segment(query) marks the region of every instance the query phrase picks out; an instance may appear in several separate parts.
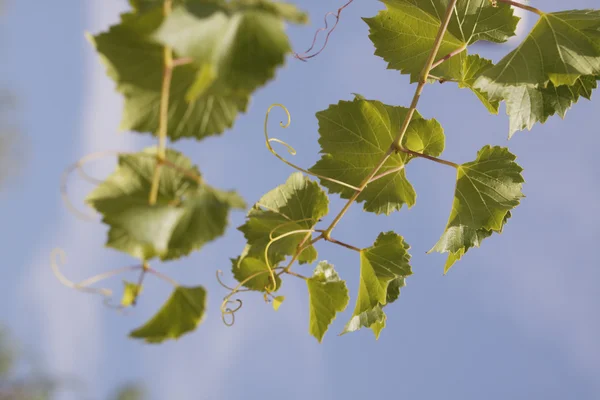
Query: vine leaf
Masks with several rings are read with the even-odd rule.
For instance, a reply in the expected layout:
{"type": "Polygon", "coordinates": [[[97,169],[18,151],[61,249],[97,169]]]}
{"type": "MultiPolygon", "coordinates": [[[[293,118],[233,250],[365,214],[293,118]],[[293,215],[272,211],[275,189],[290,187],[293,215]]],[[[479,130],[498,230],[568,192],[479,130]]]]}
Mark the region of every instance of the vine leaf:
{"type": "MultiPolygon", "coordinates": [[[[259,291],[265,291],[265,288],[271,288],[272,284],[270,278],[269,269],[263,259],[242,255],[243,256],[231,260],[233,265],[232,272],[234,277],[238,282],[242,282],[246,281],[243,286],[250,290],[259,291]],[[253,278],[250,278],[254,275],[257,275],[253,278]]],[[[281,279],[276,275],[276,288],[278,289],[281,284],[281,279]]]]}
{"type": "MultiPolygon", "coordinates": [[[[194,99],[206,92],[213,90],[234,93],[250,93],[274,77],[276,67],[284,63],[285,54],[291,51],[287,37],[284,32],[284,22],[278,8],[273,5],[269,8],[261,7],[270,3],[256,1],[237,8],[231,6],[200,3],[191,3],[184,6],[176,7],[158,30],[154,36],[158,41],[173,48],[178,55],[192,58],[201,67],[198,79],[202,82],[201,86],[204,90],[196,89],[194,99]],[[213,71],[212,79],[206,80],[206,69],[213,71]]],[[[307,16],[288,4],[292,9],[283,14],[296,22],[307,16]]]]}
{"type": "Polygon", "coordinates": [[[461,73],[461,76],[458,82],[459,88],[470,88],[490,113],[494,114],[498,114],[499,110],[499,100],[492,101],[486,93],[474,86],[477,79],[482,73],[492,67],[493,63],[489,60],[481,57],[478,55],[469,55],[464,58],[464,62],[461,73]]]}
{"type": "MultiPolygon", "coordinates": [[[[248,255],[256,255],[265,261],[264,252],[268,245],[269,261],[278,262],[295,253],[297,248],[311,232],[289,233],[297,231],[306,231],[312,229],[317,222],[328,213],[328,197],[319,186],[317,182],[312,181],[299,172],[292,174],[286,182],[263,196],[248,213],[246,223],[238,228],[244,235],[249,246],[245,251],[248,255]],[[273,240],[280,236],[290,234],[278,240],[273,240]]],[[[313,262],[317,257],[317,253],[313,246],[309,246],[302,254],[300,261],[305,262],[313,262]]]]}
{"type": "MultiPolygon", "coordinates": [[[[412,83],[421,80],[420,74],[433,45],[447,7],[447,1],[443,0],[422,1],[416,0],[382,0],[387,7],[374,17],[364,19],[370,29],[370,37],[376,48],[375,54],[381,57],[388,62],[388,69],[395,69],[404,74],[410,74],[412,83]]],[[[438,53],[438,59],[481,40],[497,43],[505,42],[509,37],[514,36],[519,17],[513,16],[512,8],[503,2],[494,8],[489,0],[458,0],[456,7],[438,53]]],[[[468,56],[466,51],[462,51],[444,62],[432,70],[430,75],[447,80],[459,81],[459,86],[472,89],[477,96],[492,113],[497,113],[497,104],[491,103],[483,93],[473,87],[473,82],[466,84],[465,77],[472,78],[471,74],[483,66],[482,59],[468,56]]]]}
{"type": "MultiPolygon", "coordinates": [[[[408,112],[408,108],[386,105],[378,101],[367,100],[357,95],[353,101],[342,101],[316,114],[318,120],[322,158],[310,170],[314,173],[344,182],[357,187],[377,165],[392,143],[408,112]]],[[[380,173],[396,170],[368,185],[357,198],[357,202],[365,202],[363,210],[379,214],[383,213],[387,215],[402,208],[403,203],[410,207],[416,203],[416,193],[406,177],[403,167],[410,159],[405,153],[391,155],[381,169],[380,173]]],[[[445,140],[442,127],[436,120],[424,120],[416,111],[402,143],[406,148],[433,156],[438,156],[443,152],[445,140]]],[[[348,199],[355,193],[353,189],[321,178],[321,184],[329,189],[329,193],[339,193],[342,198],[348,199]]]]}
{"type": "MultiPolygon", "coordinates": [[[[234,192],[224,192],[186,176],[182,172],[166,166],[162,166],[157,203],[153,205],[148,204],[152,179],[156,163],[156,148],[150,148],[138,153],[120,155],[117,169],[87,197],[86,202],[103,215],[103,220],[110,228],[106,245],[143,260],[159,257],[163,260],[177,259],[199,249],[205,244],[224,234],[226,228],[230,209],[245,209],[244,201],[234,192]]],[[[175,166],[185,171],[190,171],[199,176],[199,172],[187,157],[176,151],[168,149],[166,159],[175,166]]]]}
{"type": "Polygon", "coordinates": [[[509,138],[516,132],[526,129],[530,130],[536,122],[545,123],[550,116],[557,114],[562,118],[564,118],[569,108],[582,96],[590,101],[592,92],[597,86],[597,81],[598,77],[592,76],[581,76],[576,81],[574,85],[565,85],[555,86],[550,82],[544,87],[532,87],[525,85],[504,88],[504,93],[506,104],[506,111],[510,118],[509,138]]]}
{"type": "Polygon", "coordinates": [[[598,32],[600,28],[600,10],[573,10],[553,13],[542,13],[534,28],[519,46],[491,68],[482,73],[475,84],[476,87],[488,93],[491,99],[501,99],[506,97],[505,90],[512,90],[512,86],[545,87],[549,81],[555,86],[567,85],[573,86],[581,75],[600,75],[600,36],[598,32]]]}
{"type": "MultiPolygon", "coordinates": [[[[381,0],[387,7],[372,18],[364,18],[370,29],[370,37],[376,48],[376,54],[388,62],[388,69],[396,69],[402,73],[411,75],[411,82],[419,81],[421,73],[441,25],[441,20],[447,7],[447,1],[443,0],[422,1],[416,0],[381,0]]],[[[510,6],[503,4],[493,7],[488,0],[459,0],[456,7],[438,53],[440,58],[463,47],[482,40],[498,43],[505,42],[509,37],[514,36],[518,18],[513,16],[513,12],[510,6]]],[[[449,59],[431,71],[432,75],[448,78],[454,78],[460,76],[466,53],[464,52],[449,59]]]]}
{"type": "Polygon", "coordinates": [[[186,333],[194,330],[202,322],[206,306],[206,291],[202,286],[192,287],[177,286],[167,301],[155,315],[146,324],[130,333],[130,337],[134,338],[143,339],[149,343],[159,343],[168,339],[176,339],[186,333]]]}
{"type": "Polygon", "coordinates": [[[124,285],[124,289],[123,294],[121,301],[121,306],[128,307],[134,305],[136,301],[142,290],[142,286],[135,283],[130,282],[126,281],[123,281],[124,285]]]}
{"type": "Polygon", "coordinates": [[[490,236],[494,232],[501,233],[503,227],[510,216],[510,211],[518,205],[523,195],[521,190],[524,180],[521,174],[522,169],[515,161],[516,157],[503,147],[492,147],[488,145],[484,147],[478,152],[476,160],[460,165],[457,170],[457,181],[452,209],[446,229],[437,244],[429,251],[446,252],[450,253],[444,268],[444,274],[472,247],[479,247],[482,240],[490,236]]]}
{"type": "Polygon", "coordinates": [[[274,310],[277,311],[279,311],[278,310],[284,301],[285,300],[285,296],[276,296],[273,300],[272,305],[274,310]]]}
{"type": "Polygon", "coordinates": [[[125,96],[125,106],[121,125],[122,129],[156,134],[158,127],[163,69],[163,48],[159,40],[175,44],[179,50],[189,50],[193,55],[194,63],[176,67],[173,72],[169,98],[168,137],[174,141],[184,137],[202,138],[221,133],[232,126],[238,112],[245,112],[252,92],[273,76],[275,68],[283,63],[285,54],[291,51],[284,30],[283,18],[293,19],[289,10],[266,6],[262,1],[222,4],[214,2],[191,2],[186,5],[193,12],[178,6],[163,24],[162,7],[150,8],[146,1],[138,4],[147,12],[123,14],[120,24],[111,27],[109,31],[89,38],[107,66],[109,76],[115,80],[118,91],[125,96]],[[238,51],[248,45],[249,51],[238,51]]]}
{"type": "Polygon", "coordinates": [[[362,250],[360,257],[360,286],[353,316],[344,329],[342,334],[358,330],[362,327],[371,328],[377,338],[385,326],[386,318],[383,308],[386,304],[394,302],[398,298],[401,288],[405,283],[404,278],[413,274],[409,263],[410,259],[409,247],[402,237],[393,232],[387,232],[379,235],[372,247],[362,250]]]}
{"type": "Polygon", "coordinates": [[[309,294],[309,308],[310,312],[309,323],[309,332],[320,342],[321,342],[331,322],[335,319],[336,313],[344,311],[347,306],[350,299],[345,281],[342,281],[332,265],[325,261],[320,261],[315,269],[312,277],[306,281],[309,294]]]}

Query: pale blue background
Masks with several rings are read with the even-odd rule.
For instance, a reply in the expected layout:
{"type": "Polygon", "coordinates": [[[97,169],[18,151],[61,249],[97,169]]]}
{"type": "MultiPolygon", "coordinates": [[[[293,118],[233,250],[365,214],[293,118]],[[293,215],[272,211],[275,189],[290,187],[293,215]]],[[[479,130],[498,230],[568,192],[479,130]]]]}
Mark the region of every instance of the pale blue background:
{"type": "MultiPolygon", "coordinates": [[[[438,118],[448,135],[445,158],[458,162],[470,161],[485,143],[509,145],[526,171],[525,198],[503,233],[485,241],[483,248],[473,250],[446,276],[442,275],[444,256],[424,254],[442,234],[453,198],[454,172],[449,168],[417,159],[407,172],[418,193],[417,205],[387,218],[364,213],[356,205],[335,231],[335,237],[362,247],[370,245],[380,231],[396,230],[412,245],[414,273],[399,301],[388,309],[388,325],[377,342],[369,330],[337,338],[353,307],[337,318],[321,346],[308,333],[307,293],[302,281],[288,280],[282,292],[288,298],[277,314],[255,294],[244,295],[245,305],[232,329],[221,324],[218,306],[225,291],[215,283],[215,269],[229,269],[229,258],[238,255],[243,246],[242,234],[233,229],[243,222],[243,213],[234,213],[228,235],[189,258],[157,267],[185,284],[205,284],[210,291],[208,317],[199,330],[176,341],[153,347],[127,338],[128,331],[145,321],[169,294],[166,284],[149,278],[139,305],[126,317],[102,306],[100,298],[71,291],[53,279],[48,258],[53,247],[63,247],[69,256],[64,272],[75,281],[105,270],[135,263],[130,257],[103,248],[105,227],[80,221],[66,211],[58,195],[61,170],[84,154],[105,149],[131,150],[154,144],[150,137],[117,132],[121,101],[82,32],[104,30],[126,6],[125,0],[58,0],[54,2],[11,0],[2,25],[1,83],[19,94],[20,109],[17,116],[29,145],[28,162],[20,177],[0,193],[0,212],[3,260],[0,284],[0,321],[8,324],[30,354],[37,354],[43,365],[58,375],[81,377],[87,394],[63,394],[62,399],[103,399],[116,384],[131,380],[143,381],[154,399],[366,399],[377,398],[491,400],[600,399],[600,300],[597,244],[600,218],[598,99],[577,104],[564,122],[557,117],[507,142],[508,122],[506,115],[490,116],[471,93],[449,84],[427,86],[418,110],[425,116],[438,118]]],[[[282,114],[274,114],[272,132],[293,144],[299,150],[295,162],[308,167],[318,159],[316,112],[355,93],[396,105],[408,105],[414,88],[374,54],[362,16],[372,16],[383,7],[380,2],[359,0],[343,12],[343,17],[325,53],[305,64],[291,58],[276,80],[256,93],[248,114],[240,117],[230,133],[201,142],[183,141],[176,144],[199,165],[208,182],[223,188],[237,188],[250,204],[293,172],[267,152],[262,137],[263,116],[270,103],[281,102],[290,109],[294,121],[287,131],[278,130],[276,123],[282,114]]],[[[343,1],[305,1],[303,7],[311,13],[312,26],[289,28],[294,49],[304,51],[326,12],[337,9],[343,1]]],[[[357,254],[326,244],[319,247],[321,259],[328,259],[349,282],[352,295],[356,292],[359,264],[357,254]]],[[[512,45],[479,48],[488,56],[498,60],[512,45]]],[[[546,10],[564,8],[564,1],[531,1],[546,10]]],[[[73,181],[74,198],[80,200],[91,187],[73,181]]],[[[111,170],[112,160],[91,167],[99,176],[111,170]]],[[[598,6],[594,0],[568,2],[573,9],[598,6]]],[[[331,210],[336,213],[344,203],[332,195],[331,210]]],[[[109,284],[119,290],[119,278],[109,284]]],[[[310,275],[309,266],[297,270],[310,275]]]]}

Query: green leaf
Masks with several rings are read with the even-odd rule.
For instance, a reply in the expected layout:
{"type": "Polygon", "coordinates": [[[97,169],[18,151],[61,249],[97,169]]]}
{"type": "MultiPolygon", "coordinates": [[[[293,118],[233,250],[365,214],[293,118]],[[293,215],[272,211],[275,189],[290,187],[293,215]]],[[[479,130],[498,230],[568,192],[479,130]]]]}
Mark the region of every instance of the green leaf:
{"type": "Polygon", "coordinates": [[[360,285],[355,308],[351,319],[347,324],[342,333],[343,334],[357,330],[363,327],[371,328],[377,339],[385,324],[386,318],[382,308],[388,303],[388,299],[392,302],[398,298],[400,287],[404,285],[404,278],[411,275],[410,256],[408,252],[409,247],[402,237],[393,232],[387,232],[379,235],[373,246],[361,251],[360,285]]]}
{"type": "MultiPolygon", "coordinates": [[[[269,269],[263,259],[242,255],[243,256],[236,259],[232,259],[232,272],[235,279],[239,282],[244,282],[243,286],[251,290],[260,291],[266,291],[266,289],[272,289],[272,282],[270,279],[269,269]],[[255,276],[254,279],[250,277],[255,276]]],[[[278,290],[281,284],[281,279],[276,275],[276,287],[278,290]]]]}
{"type": "MultiPolygon", "coordinates": [[[[358,187],[361,183],[378,164],[394,140],[408,112],[407,108],[386,105],[378,101],[370,100],[358,96],[352,101],[341,101],[325,110],[317,113],[322,157],[310,170],[315,173],[358,187]]],[[[369,184],[357,198],[357,202],[365,202],[364,210],[379,214],[383,213],[387,215],[401,208],[404,203],[409,207],[415,204],[416,194],[412,186],[408,181],[403,166],[411,159],[405,154],[392,154],[380,170],[380,173],[396,170],[369,184]]],[[[444,148],[444,136],[442,127],[436,120],[424,120],[416,111],[402,142],[406,148],[433,156],[439,156],[444,148]]],[[[355,193],[353,189],[321,178],[321,184],[329,189],[329,193],[339,193],[342,198],[348,199],[355,193]]]]}
{"type": "MultiPolygon", "coordinates": [[[[275,259],[280,261],[287,256],[293,255],[298,247],[310,233],[305,231],[312,229],[317,222],[328,213],[328,198],[319,185],[298,172],[291,175],[286,182],[263,196],[248,213],[246,223],[238,228],[244,235],[250,248],[246,252],[265,261],[265,252],[268,246],[269,261],[275,259]],[[291,233],[299,230],[299,233],[291,233]]],[[[317,252],[311,245],[302,254],[301,261],[312,262],[317,258],[317,252]]]]}
{"type": "MultiPolygon", "coordinates": [[[[364,19],[370,28],[370,37],[376,48],[375,54],[381,57],[388,62],[388,69],[395,69],[404,74],[410,74],[412,83],[421,80],[420,75],[432,48],[447,7],[447,0],[420,1],[416,0],[382,0],[387,7],[375,17],[364,19]]],[[[437,54],[438,59],[481,40],[498,43],[503,42],[514,35],[519,18],[515,17],[509,5],[500,3],[494,8],[489,0],[459,0],[437,54]]],[[[468,56],[465,50],[445,61],[429,73],[440,79],[457,81],[460,88],[470,88],[492,114],[498,114],[498,98],[491,102],[486,94],[473,86],[474,82],[481,70],[489,67],[490,62],[477,56],[468,56]]]]}
{"type": "Polygon", "coordinates": [[[309,308],[310,312],[309,323],[309,332],[320,342],[321,342],[331,322],[335,319],[336,313],[344,311],[348,304],[350,298],[348,292],[345,281],[342,281],[332,265],[325,261],[321,261],[317,266],[312,277],[306,281],[309,294],[309,308]]]}
{"type": "Polygon", "coordinates": [[[130,337],[142,339],[149,343],[159,343],[168,339],[177,339],[184,334],[196,329],[203,319],[206,305],[206,292],[204,288],[200,286],[194,287],[177,286],[167,301],[153,318],[144,325],[130,333],[130,337]]]}
{"type": "Polygon", "coordinates": [[[128,307],[134,305],[138,297],[142,290],[142,286],[135,283],[130,282],[126,281],[123,281],[124,285],[124,289],[123,294],[121,301],[121,306],[128,307]]]}
{"type": "Polygon", "coordinates": [[[285,299],[285,296],[278,296],[274,298],[272,304],[274,310],[277,311],[279,311],[278,310],[285,299]]]}
{"type": "Polygon", "coordinates": [[[476,81],[475,86],[486,92],[492,100],[507,98],[506,91],[511,91],[513,86],[546,87],[549,81],[555,86],[567,85],[573,86],[581,75],[600,75],[600,10],[572,10],[553,13],[542,13],[534,28],[521,44],[493,67],[485,71],[476,81]]]}
{"type": "Polygon", "coordinates": [[[138,153],[120,155],[117,170],[93,191],[86,200],[92,206],[103,215],[103,222],[110,226],[108,237],[107,246],[127,253],[144,261],[158,256],[163,260],[175,259],[199,249],[205,244],[224,234],[230,208],[242,209],[245,205],[243,201],[235,192],[223,192],[204,183],[198,182],[180,171],[189,171],[199,176],[197,168],[192,166],[191,161],[180,153],[173,150],[167,150],[166,159],[180,170],[166,166],[162,167],[157,203],[151,206],[148,202],[156,161],[156,148],[150,148],[138,153]]]}
{"type": "Polygon", "coordinates": [[[485,71],[492,67],[494,65],[491,61],[476,55],[470,55],[465,57],[460,79],[459,79],[458,84],[459,88],[470,88],[491,114],[498,114],[499,108],[499,100],[491,101],[486,93],[474,87],[474,85],[478,77],[485,71]]]}
{"type": "Polygon", "coordinates": [[[90,38],[107,66],[109,76],[115,80],[118,91],[125,96],[125,108],[121,124],[122,129],[156,134],[158,127],[164,60],[162,43],[176,48],[176,57],[189,55],[195,62],[174,68],[172,78],[169,99],[168,136],[173,142],[183,137],[201,138],[221,133],[232,126],[238,112],[245,112],[252,92],[273,77],[275,68],[283,63],[285,55],[290,49],[287,37],[284,32],[283,18],[292,18],[291,11],[268,5],[268,2],[234,2],[230,3],[195,1],[176,7],[167,20],[163,21],[162,7],[151,7],[151,2],[143,1],[138,4],[147,12],[123,14],[120,25],[112,26],[108,32],[90,38]]]}
{"type": "Polygon", "coordinates": [[[583,97],[589,100],[593,91],[597,86],[597,77],[589,76],[580,76],[573,86],[567,85],[555,86],[550,82],[544,87],[517,86],[511,87],[507,87],[504,91],[507,113],[510,117],[510,124],[509,137],[512,137],[515,132],[526,129],[530,130],[536,122],[545,123],[550,116],[557,114],[562,118],[564,118],[569,108],[578,101],[579,97],[583,97]]]}
{"type": "Polygon", "coordinates": [[[522,169],[515,161],[516,157],[509,152],[508,148],[485,146],[478,153],[475,161],[463,164],[458,167],[455,195],[449,220],[444,233],[436,245],[429,251],[446,252],[450,253],[444,268],[444,273],[472,247],[479,247],[482,240],[490,236],[494,232],[500,233],[507,220],[510,216],[509,212],[517,206],[523,196],[521,189],[524,180],[521,174],[522,169]]]}
{"type": "MultiPolygon", "coordinates": [[[[416,0],[382,0],[387,7],[374,18],[364,18],[370,29],[370,37],[376,48],[375,54],[381,57],[388,62],[388,69],[397,69],[402,73],[411,75],[411,82],[417,82],[434,43],[447,7],[447,0],[420,1],[416,0]]],[[[438,52],[438,59],[452,52],[481,40],[499,43],[503,42],[515,34],[518,18],[514,17],[511,6],[499,2],[498,7],[493,7],[488,0],[459,0],[438,52]]],[[[467,52],[462,52],[446,61],[431,71],[432,75],[449,79],[459,77],[467,52]]]]}

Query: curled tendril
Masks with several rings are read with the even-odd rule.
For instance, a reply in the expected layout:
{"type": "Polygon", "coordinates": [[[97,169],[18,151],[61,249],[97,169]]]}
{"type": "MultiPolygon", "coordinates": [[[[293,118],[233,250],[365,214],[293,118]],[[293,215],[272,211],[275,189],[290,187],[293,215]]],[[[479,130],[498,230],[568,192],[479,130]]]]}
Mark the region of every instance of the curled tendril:
{"type": "Polygon", "coordinates": [[[217,270],[216,273],[216,278],[219,284],[226,289],[231,290],[229,291],[234,291],[235,289],[227,285],[221,280],[221,276],[223,276],[223,271],[221,270],[217,270]]]}
{"type": "Polygon", "coordinates": [[[62,284],[70,288],[80,291],[99,295],[105,298],[104,300],[104,304],[112,308],[122,308],[110,303],[113,294],[112,290],[104,288],[91,288],[90,286],[96,283],[114,276],[125,272],[139,270],[143,268],[142,266],[130,266],[117,269],[94,276],[78,283],[73,282],[64,276],[60,270],[61,266],[65,264],[66,258],[66,253],[61,248],[55,248],[51,254],[51,266],[54,274],[62,284]]]}
{"type": "Polygon", "coordinates": [[[336,13],[332,12],[326,13],[324,17],[324,27],[318,29],[315,33],[311,46],[301,55],[297,53],[294,53],[294,57],[300,60],[305,62],[309,59],[315,57],[323,51],[327,45],[329,38],[332,33],[336,28],[339,22],[341,13],[344,9],[350,5],[354,0],[350,0],[338,9],[336,13]],[[311,52],[315,45],[318,37],[320,33],[328,29],[328,24],[327,19],[329,15],[333,15],[335,19],[335,23],[332,28],[328,32],[326,36],[325,41],[323,45],[320,50],[311,55],[307,53],[311,52]]]}
{"type": "Polygon", "coordinates": [[[237,307],[232,309],[232,308],[227,307],[223,310],[222,311],[222,320],[225,325],[229,326],[233,326],[235,322],[235,313],[241,309],[243,305],[243,302],[239,299],[235,299],[235,301],[229,300],[226,303],[226,305],[235,303],[236,302],[238,303],[237,307]],[[230,321],[227,321],[227,315],[229,315],[231,319],[230,321]]]}
{"type": "MultiPolygon", "coordinates": [[[[269,271],[261,271],[251,275],[242,281],[234,288],[230,289],[231,291],[228,295],[224,297],[220,308],[223,322],[228,326],[232,326],[235,321],[235,313],[241,309],[243,304],[240,299],[230,300],[236,294],[245,291],[249,291],[249,289],[241,289],[242,286],[251,280],[261,275],[269,273],[269,271]],[[235,308],[230,308],[229,305],[235,302],[239,305],[235,308]],[[226,318],[227,315],[230,315],[231,320],[229,323],[226,318]]],[[[267,288],[264,289],[268,292],[270,291],[267,288]]],[[[229,287],[225,285],[222,285],[228,288],[229,290],[229,287]]],[[[221,282],[219,278],[217,278],[219,280],[220,284],[221,282]]]]}
{"type": "Polygon", "coordinates": [[[286,147],[287,151],[293,156],[297,154],[296,150],[289,144],[277,138],[270,138],[268,134],[268,121],[270,112],[273,108],[278,107],[284,110],[287,117],[287,123],[280,122],[280,126],[283,128],[288,128],[291,123],[291,116],[288,110],[284,105],[276,103],[271,105],[268,109],[266,113],[264,125],[264,134],[267,148],[273,155],[286,164],[291,167],[308,175],[312,176],[338,184],[352,189],[359,192],[359,188],[344,182],[321,175],[311,172],[296,165],[290,162],[277,153],[271,145],[272,142],[278,143],[286,147]]]}

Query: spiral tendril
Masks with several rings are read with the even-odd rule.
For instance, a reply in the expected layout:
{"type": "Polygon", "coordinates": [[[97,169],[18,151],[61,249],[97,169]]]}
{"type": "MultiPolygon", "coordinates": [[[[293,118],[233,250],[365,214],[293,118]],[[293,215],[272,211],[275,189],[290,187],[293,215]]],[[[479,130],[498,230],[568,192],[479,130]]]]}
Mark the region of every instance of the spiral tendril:
{"type": "Polygon", "coordinates": [[[271,145],[272,142],[278,143],[286,147],[287,151],[293,156],[297,154],[296,150],[289,144],[277,138],[270,138],[268,132],[268,121],[270,113],[273,108],[278,107],[284,110],[287,117],[287,122],[284,124],[281,120],[280,125],[284,129],[289,127],[291,123],[291,115],[286,107],[281,104],[277,103],[271,105],[268,109],[266,113],[264,125],[264,134],[267,148],[272,154],[287,165],[306,174],[344,186],[359,192],[359,188],[344,182],[321,175],[302,168],[290,162],[277,153],[271,145]]]}

